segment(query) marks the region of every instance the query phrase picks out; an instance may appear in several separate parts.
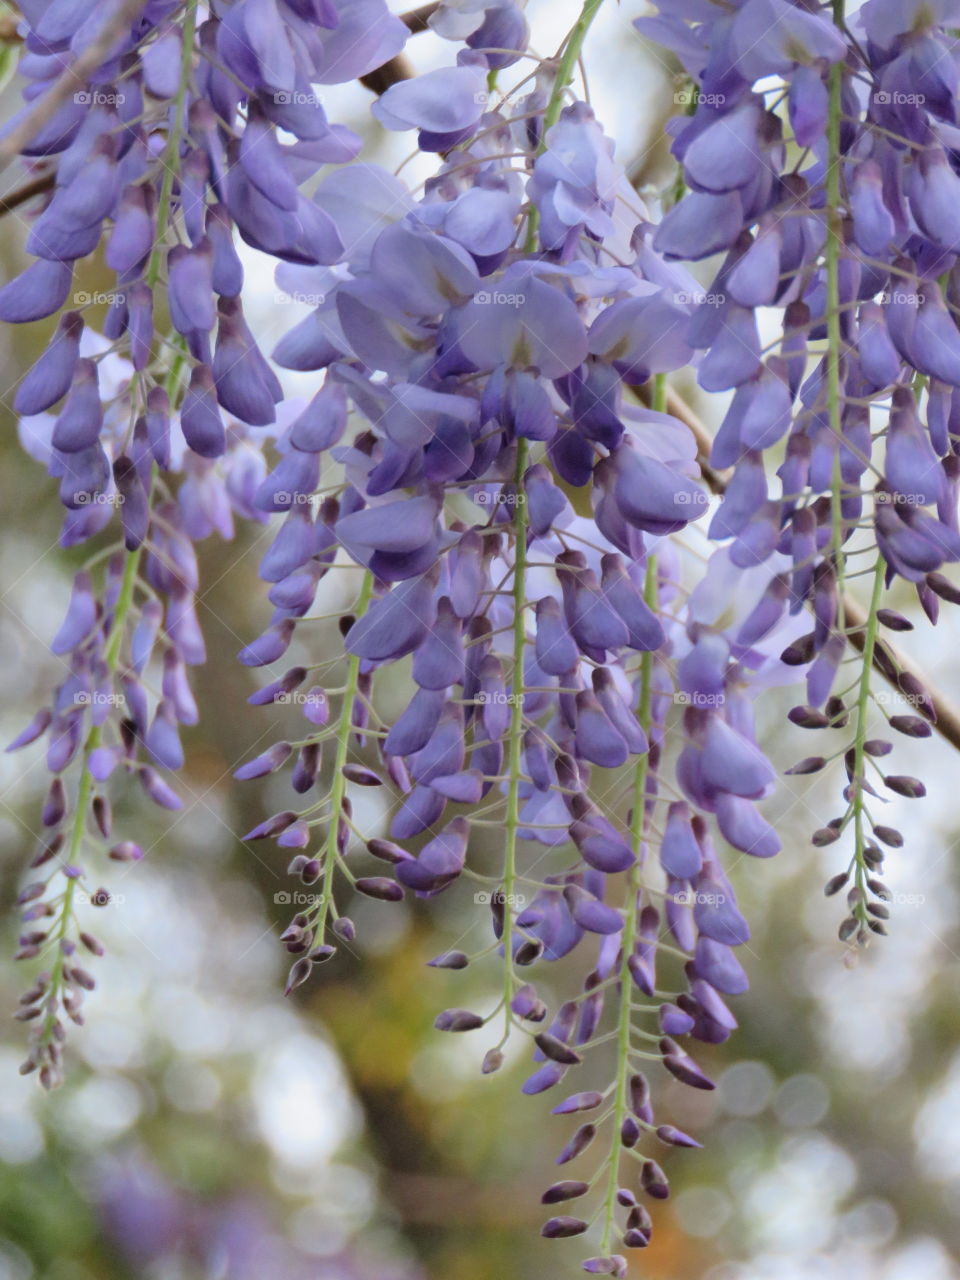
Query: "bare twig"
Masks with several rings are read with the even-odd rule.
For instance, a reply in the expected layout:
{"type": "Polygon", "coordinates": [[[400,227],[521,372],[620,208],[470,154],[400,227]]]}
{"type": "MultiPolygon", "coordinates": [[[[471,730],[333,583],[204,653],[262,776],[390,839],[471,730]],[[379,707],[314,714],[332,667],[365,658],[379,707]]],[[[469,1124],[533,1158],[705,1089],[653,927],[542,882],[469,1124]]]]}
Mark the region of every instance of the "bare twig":
{"type": "Polygon", "coordinates": [[[37,176],[5,195],[0,197],[0,217],[15,210],[32,199],[51,190],[55,180],[55,172],[51,170],[37,176]]]}
{"type": "Polygon", "coordinates": [[[413,35],[428,30],[429,20],[439,7],[439,3],[429,3],[400,15],[401,19],[406,25],[413,35]]]}

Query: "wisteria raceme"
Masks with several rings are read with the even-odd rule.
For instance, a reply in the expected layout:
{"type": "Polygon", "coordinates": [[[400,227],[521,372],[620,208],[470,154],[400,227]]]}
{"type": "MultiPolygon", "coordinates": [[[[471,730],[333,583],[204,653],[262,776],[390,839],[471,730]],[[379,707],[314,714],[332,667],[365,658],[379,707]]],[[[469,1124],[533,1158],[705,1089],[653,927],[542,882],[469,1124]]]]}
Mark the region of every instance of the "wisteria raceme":
{"type": "MultiPolygon", "coordinates": [[[[296,703],[303,723],[235,770],[240,781],[287,771],[295,799],[246,834],[291,851],[290,873],[315,891],[283,931],[292,992],[357,931],[340,906],[353,892],[389,902],[479,883],[501,977],[488,1010],[446,1009],[436,1026],[451,1033],[501,1027],[481,1066],[496,1072],[511,1035],[532,1040],[525,1095],[561,1090],[553,1111],[575,1121],[556,1162],[593,1170],[544,1190],[544,1237],[590,1236],[589,1274],[626,1275],[625,1249],[646,1247],[653,1227],[646,1203],[669,1195],[664,1152],[698,1145],[661,1107],[663,1073],[697,1090],[714,1088],[704,1062],[737,1025],[727,1001],[748,986],[737,950],[751,937],[729,875],[735,859],[777,855],[781,837],[757,806],[778,784],[757,738],[754,707],[771,686],[804,684],[790,722],[846,735],[838,751],[803,759],[790,773],[815,774],[839,754],[846,770],[842,812],[814,834],[814,844],[852,846],[826,892],[849,891],[840,937],[860,946],[886,929],[883,847],[903,844],[870,802],[925,794],[920,779],[880,769],[892,743],[869,732],[877,673],[910,703],[910,714],[878,709],[908,739],[933,732],[937,702],[883,635],[911,625],[883,601],[897,579],[912,583],[930,621],[960,594],[942,570],[960,557],[955,422],[960,391],[954,6],[869,0],[855,14],[780,0],[665,5],[635,26],[681,61],[684,76],[668,131],[680,177],[664,192],[637,193],[590,103],[574,91],[575,71],[601,0],[589,0],[553,58],[530,67],[523,6],[452,0],[398,20],[377,0],[245,0],[210,10],[187,4],[144,4],[115,30],[85,92],[61,99],[56,76],[117,17],[43,5],[24,18],[26,98],[54,106],[21,150],[53,179],[25,246],[37,260],[0,292],[0,318],[19,323],[61,313],[44,353],[16,392],[25,446],[59,482],[65,547],[114,533],[121,542],[79,573],[55,648],[69,674],[16,746],[46,735],[52,780],[33,866],[48,868],[24,887],[23,959],[54,953],[19,1014],[38,1028],[27,1066],[49,1086],[61,1077],[62,1011],[75,1020],[91,977],[77,962],[73,923],[97,831],[118,861],[139,859],[141,846],[111,833],[107,779],[125,771],[165,808],[178,802],[161,773],[183,763],[178,727],[198,720],[185,669],[204,660],[195,541],[277,516],[259,572],[274,613],[238,661],[270,672],[253,705],[296,703]],[[374,78],[378,126],[415,137],[432,173],[418,189],[360,156],[360,137],[326,120],[317,86],[374,78]],[[277,285],[320,303],[265,356],[247,320],[237,239],[277,259],[277,285]],[[321,581],[336,569],[356,588],[339,620],[340,652],[324,661],[312,612],[321,581]],[[89,328],[73,265],[99,250],[116,279],[101,337],[89,328]],[[688,369],[704,393],[730,393],[709,455],[669,376],[688,369]],[[413,77],[395,63],[409,33],[426,23],[456,48],[452,63],[413,77]],[[364,832],[354,820],[354,788],[387,787],[394,800],[387,829],[364,832]],[[581,955],[578,987],[552,1008],[550,963],[581,955]],[[473,865],[471,835],[495,828],[503,847],[499,873],[473,865]],[[316,377],[310,399],[288,403],[274,365],[316,377]],[[384,688],[408,690],[399,715],[385,712],[384,688]],[[862,557],[871,586],[866,611],[854,593],[862,557]]],[[[448,950],[429,963],[460,970],[481,958],[448,950]]]]}

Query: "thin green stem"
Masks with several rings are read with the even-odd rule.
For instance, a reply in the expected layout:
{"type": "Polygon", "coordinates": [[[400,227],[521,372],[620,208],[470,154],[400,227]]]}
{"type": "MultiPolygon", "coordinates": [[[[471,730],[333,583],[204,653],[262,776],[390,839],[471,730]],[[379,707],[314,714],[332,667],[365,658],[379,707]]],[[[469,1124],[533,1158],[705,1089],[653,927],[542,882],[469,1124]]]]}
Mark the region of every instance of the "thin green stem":
{"type": "MultiPolygon", "coordinates": [[[[343,772],[347,760],[354,704],[357,697],[360,667],[360,658],[352,653],[348,660],[347,671],[337,730],[337,743],[330,794],[330,814],[324,853],[322,889],[314,937],[318,945],[323,942],[331,902],[334,877],[339,862],[338,835],[342,806],[346,791],[346,779],[343,772]]],[[[371,599],[373,587],[373,575],[366,571],[356,607],[356,617],[362,617],[371,599]]]]}
{"type": "MultiPolygon", "coordinates": [[[[505,1023],[502,1044],[508,1039],[511,1023],[511,1002],[514,994],[513,943],[513,906],[517,877],[517,848],[520,819],[520,788],[522,773],[522,741],[524,730],[523,702],[524,684],[526,580],[528,551],[527,544],[527,514],[525,501],[518,501],[515,507],[514,526],[515,538],[513,576],[513,663],[511,675],[510,716],[506,769],[507,781],[503,885],[504,909],[502,939],[504,951],[504,991],[505,1023]]],[[[515,480],[518,499],[523,497],[523,481],[528,462],[529,445],[527,439],[519,438],[517,442],[515,480]]]]}
{"type": "MultiPolygon", "coordinates": [[[[631,843],[637,861],[627,874],[628,899],[620,953],[620,998],[618,1014],[615,1089],[612,1113],[611,1144],[613,1148],[603,1206],[602,1254],[609,1253],[616,1221],[616,1208],[620,1166],[620,1131],[628,1109],[632,1030],[633,978],[628,964],[637,940],[641,887],[639,871],[646,828],[646,811],[649,751],[638,759],[634,774],[632,811],[630,827],[631,843]]],[[[638,719],[645,732],[649,733],[651,724],[653,655],[647,651],[641,658],[638,719]]],[[[644,596],[650,608],[655,609],[657,602],[657,573],[655,557],[649,556],[647,564],[644,596]]]]}
{"type": "MultiPolygon", "coordinates": [[[[51,968],[46,1000],[47,1008],[38,1036],[39,1046],[48,1046],[61,1001],[66,956],[63,945],[68,933],[73,911],[77,880],[71,876],[67,880],[52,941],[56,949],[51,968]]],[[[70,837],[63,859],[63,866],[78,866],[81,857],[94,781],[89,766],[90,757],[102,741],[101,726],[93,725],[84,745],[70,837]]],[[[104,651],[104,661],[109,677],[115,672],[119,658],[128,615],[132,606],[142,549],[138,548],[128,555],[112,617],[110,633],[104,651]]]]}
{"type": "Polygon", "coordinates": [[[857,703],[857,720],[854,744],[853,774],[851,798],[854,826],[855,846],[854,855],[856,888],[861,892],[855,910],[862,925],[866,925],[866,883],[869,873],[865,858],[863,776],[873,661],[879,626],[877,614],[882,600],[886,565],[882,556],[878,556],[874,574],[873,587],[866,625],[857,703]]]}

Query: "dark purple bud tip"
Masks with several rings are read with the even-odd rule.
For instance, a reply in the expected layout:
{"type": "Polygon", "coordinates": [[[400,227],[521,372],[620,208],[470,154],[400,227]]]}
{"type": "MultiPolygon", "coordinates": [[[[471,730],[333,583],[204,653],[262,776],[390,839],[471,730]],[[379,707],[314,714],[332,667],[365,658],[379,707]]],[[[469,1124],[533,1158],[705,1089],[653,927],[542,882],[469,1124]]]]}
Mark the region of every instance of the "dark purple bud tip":
{"type": "Polygon", "coordinates": [[[348,763],[344,765],[342,772],[344,777],[355,784],[366,787],[377,787],[383,785],[383,781],[378,774],[361,765],[348,763]]]}
{"type": "Polygon", "coordinates": [[[589,1183],[581,1181],[569,1180],[558,1182],[549,1187],[542,1195],[541,1202],[546,1205],[553,1204],[581,1197],[589,1191],[589,1183]]]}
{"type": "Polygon", "coordinates": [[[554,1061],[563,1065],[579,1065],[582,1061],[582,1057],[568,1045],[558,1038],[548,1032],[542,1032],[534,1037],[536,1045],[546,1056],[554,1061]]]}
{"type": "Polygon", "coordinates": [[[238,780],[249,780],[265,776],[278,770],[285,762],[292,752],[292,748],[287,742],[279,742],[260,755],[234,771],[234,777],[238,780]]]}
{"type": "Polygon", "coordinates": [[[332,928],[333,933],[345,942],[353,942],[357,936],[357,930],[353,920],[348,917],[341,916],[333,923],[332,928]]]}
{"type": "Polygon", "coordinates": [[[411,855],[399,846],[390,841],[379,838],[373,838],[367,842],[367,849],[374,857],[395,865],[410,860],[411,855]]]}
{"type": "Polygon", "coordinates": [[[629,1249],[644,1248],[648,1246],[650,1241],[650,1234],[644,1230],[638,1229],[630,1229],[625,1234],[623,1238],[624,1246],[629,1249]]]}
{"type": "Polygon", "coordinates": [[[484,1075],[493,1073],[500,1069],[504,1060],[504,1055],[498,1048],[492,1048],[485,1054],[482,1065],[481,1070],[484,1075]]]}
{"type": "Polygon", "coordinates": [[[96,986],[96,982],[93,976],[86,970],[81,967],[71,967],[68,972],[69,979],[84,989],[90,991],[94,990],[96,986]]]}
{"type": "Polygon", "coordinates": [[[310,952],[309,959],[314,963],[322,963],[331,959],[336,953],[337,949],[333,946],[329,944],[323,944],[310,952]]]}
{"type": "Polygon", "coordinates": [[[933,731],[929,723],[920,717],[911,715],[898,715],[890,717],[889,724],[893,729],[907,736],[915,738],[925,738],[931,736],[933,731]]]}
{"type": "Polygon", "coordinates": [[[788,718],[791,722],[799,727],[811,729],[825,729],[829,724],[828,716],[816,708],[805,706],[795,706],[788,713],[788,718]]]}
{"type": "Polygon", "coordinates": [[[904,839],[902,834],[898,829],[883,825],[873,826],[873,833],[877,840],[889,847],[896,848],[902,847],[904,843],[904,839]]]}
{"type": "Polygon", "coordinates": [[[292,811],[284,811],[270,817],[259,824],[240,839],[247,841],[253,841],[278,835],[298,820],[299,815],[292,811]]]}
{"type": "Polygon", "coordinates": [[[689,1135],[671,1125],[664,1125],[657,1128],[656,1132],[659,1139],[669,1145],[694,1148],[699,1148],[703,1146],[689,1135]]]}
{"type": "Polygon", "coordinates": [[[564,1164],[574,1159],[588,1147],[596,1135],[597,1130],[595,1125],[588,1123],[579,1127],[557,1157],[555,1163],[559,1165],[564,1164]]]}
{"type": "Polygon", "coordinates": [[[669,1185],[665,1174],[660,1166],[654,1160],[645,1160],[641,1168],[640,1184],[646,1193],[656,1199],[665,1199],[669,1197],[669,1185]]]}
{"type": "Polygon", "coordinates": [[[369,897],[380,900],[394,902],[402,900],[404,896],[404,890],[400,885],[386,877],[366,877],[358,879],[354,884],[357,891],[369,897]]]}
{"type": "Polygon", "coordinates": [[[603,1257],[599,1256],[585,1260],[582,1265],[583,1271],[591,1274],[610,1275],[617,1277],[625,1277],[627,1272],[627,1261],[620,1254],[603,1257]]]}
{"type": "Polygon", "coordinates": [[[885,785],[894,792],[907,798],[923,798],[926,794],[926,787],[920,779],[905,775],[889,775],[884,778],[885,785]]]}
{"type": "Polygon", "coordinates": [[[464,1032],[480,1028],[484,1025],[484,1019],[479,1015],[468,1010],[455,1008],[446,1010],[439,1014],[435,1020],[434,1025],[437,1030],[455,1032],[464,1032]]]}
{"type": "Polygon", "coordinates": [[[541,1236],[549,1239],[566,1238],[582,1234],[588,1229],[588,1225],[585,1221],[571,1216],[561,1215],[548,1220],[541,1229],[541,1236]]]}
{"type": "Polygon", "coordinates": [[[899,631],[909,631],[913,629],[913,623],[901,614],[889,608],[879,608],[876,614],[877,620],[883,625],[892,630],[899,631]]]}
{"type": "Polygon", "coordinates": [[[839,892],[848,883],[849,877],[849,873],[844,872],[836,875],[829,880],[824,887],[824,892],[826,896],[832,896],[839,892]]]}
{"type": "Polygon", "coordinates": [[[288,995],[297,987],[304,983],[310,976],[312,969],[312,961],[307,957],[300,957],[291,967],[284,990],[284,996],[288,995]]]}
{"type": "Polygon", "coordinates": [[[824,847],[835,842],[840,836],[840,832],[832,827],[828,826],[819,829],[812,834],[811,841],[815,847],[824,847]]]}
{"type": "Polygon", "coordinates": [[[571,1095],[552,1109],[552,1114],[567,1114],[594,1109],[603,1103],[603,1095],[596,1091],[585,1091],[571,1095]]]}
{"type": "Polygon", "coordinates": [[[675,1078],[692,1087],[704,1090],[712,1090],[716,1088],[716,1084],[704,1074],[693,1060],[669,1040],[661,1040],[661,1050],[664,1055],[662,1060],[665,1067],[675,1078]],[[665,1049],[663,1045],[671,1045],[670,1049],[665,1049]]]}
{"type": "Polygon", "coordinates": [[[459,950],[442,953],[426,963],[430,967],[459,970],[467,967],[469,962],[467,955],[459,950]]]}
{"type": "Polygon", "coordinates": [[[631,1149],[635,1147],[641,1136],[641,1130],[637,1120],[630,1116],[626,1116],[622,1122],[620,1132],[620,1143],[624,1148],[631,1149]]]}
{"type": "Polygon", "coordinates": [[[823,769],[827,762],[825,758],[820,756],[814,756],[805,758],[785,771],[787,776],[804,775],[816,773],[823,769]]]}

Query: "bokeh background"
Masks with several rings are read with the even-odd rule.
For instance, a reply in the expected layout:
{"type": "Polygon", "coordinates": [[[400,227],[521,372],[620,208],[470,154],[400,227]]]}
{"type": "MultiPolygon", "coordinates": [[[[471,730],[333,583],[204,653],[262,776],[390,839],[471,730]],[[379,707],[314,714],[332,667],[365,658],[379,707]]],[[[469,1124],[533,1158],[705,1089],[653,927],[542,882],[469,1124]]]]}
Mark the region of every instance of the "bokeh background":
{"type": "MultiPolygon", "coordinates": [[[[550,1098],[521,1098],[522,1062],[514,1055],[496,1077],[479,1076],[484,1036],[442,1037],[431,1030],[435,1012],[451,1004],[482,1006],[499,977],[481,964],[460,975],[423,968],[427,958],[453,945],[479,946],[485,926],[466,885],[443,896],[427,916],[414,904],[351,903],[360,938],[286,1002],[280,994],[285,966],[277,937],[289,914],[283,855],[237,838],[268,812],[286,806],[283,781],[234,785],[229,774],[263,736],[297,711],[246,707],[258,678],[233,660],[269,614],[255,571],[270,533],[246,527],[229,543],[213,537],[203,544],[201,610],[211,661],[195,674],[203,725],[188,733],[183,812],[159,817],[128,794],[119,804],[118,825],[138,832],[150,855],[134,869],[109,867],[114,900],[94,921],[108,948],[84,1029],[74,1032],[70,1082],[50,1098],[17,1074],[23,1025],[0,1018],[0,1280],[551,1280],[578,1273],[579,1244],[541,1242],[539,1195],[570,1126],[549,1114],[550,1098]]],[[[631,1276],[668,1280],[948,1280],[960,1277],[960,941],[958,937],[957,758],[938,741],[899,743],[898,768],[927,780],[928,799],[889,806],[908,843],[890,857],[885,878],[895,893],[890,935],[852,965],[835,936],[841,908],[820,891],[843,855],[811,847],[808,834],[833,814],[840,778],[795,779],[768,805],[787,837],[775,862],[736,866],[735,885],[755,930],[745,960],[753,989],[735,1002],[740,1029],[729,1043],[700,1056],[720,1084],[712,1096],[660,1081],[664,1110],[706,1142],[705,1151],[668,1154],[673,1197],[657,1209],[653,1246],[631,1258],[631,1276]]],[[[57,676],[47,650],[84,551],[60,552],[55,484],[19,448],[9,391],[43,347],[51,322],[0,331],[0,738],[12,739],[57,676]]],[[[607,4],[587,46],[593,104],[638,185],[655,189],[669,179],[663,122],[675,109],[675,70],[644,45],[629,25],[639,6],[607,4]]],[[[3,954],[14,950],[13,901],[45,784],[40,751],[0,758],[0,892],[6,912],[3,954]]],[[[275,284],[271,265],[247,250],[247,310],[264,350],[307,309],[275,284]]],[[[369,118],[370,93],[356,85],[329,94],[329,113],[368,137],[367,157],[392,168],[404,162],[409,138],[382,135],[369,118]]],[[[960,695],[956,625],[948,614],[935,634],[920,620],[904,646],[947,695],[960,695]]],[[[787,692],[767,703],[763,728],[768,751],[784,767],[813,749],[804,732],[786,722],[787,692]]],[[[530,0],[534,49],[552,53],[577,11],[569,0],[530,0]]],[[[0,217],[0,271],[5,279],[23,266],[24,211],[0,217]]],[[[0,1010],[12,1011],[28,975],[0,965],[0,1010]]],[[[440,65],[448,50],[430,34],[410,42],[417,66],[440,65]]],[[[385,816],[368,792],[357,795],[359,825],[373,832],[385,816]]],[[[575,984],[576,957],[543,979],[554,994],[575,984]]],[[[337,650],[321,625],[298,642],[324,657],[337,650]]],[[[343,605],[343,581],[323,583],[317,613],[343,605]]],[[[16,108],[18,85],[10,79],[0,94],[0,116],[16,108]]],[[[304,374],[287,382],[291,396],[311,393],[304,374]]],[[[724,404],[696,404],[707,421],[717,421],[724,404]]],[[[417,181],[429,173],[422,158],[403,170],[417,181]]]]}

